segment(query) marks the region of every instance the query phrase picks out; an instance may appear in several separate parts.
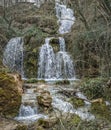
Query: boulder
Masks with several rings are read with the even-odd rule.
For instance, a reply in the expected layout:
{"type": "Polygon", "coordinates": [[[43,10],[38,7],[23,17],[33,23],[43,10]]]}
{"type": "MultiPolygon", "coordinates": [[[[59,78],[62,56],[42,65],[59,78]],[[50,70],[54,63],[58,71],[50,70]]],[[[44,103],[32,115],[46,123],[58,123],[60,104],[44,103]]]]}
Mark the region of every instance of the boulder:
{"type": "Polygon", "coordinates": [[[22,89],[22,82],[21,78],[18,74],[14,74],[0,73],[0,114],[3,116],[9,117],[13,117],[17,115],[18,113],[21,102],[21,95],[23,90],[22,89]]]}
{"type": "Polygon", "coordinates": [[[44,128],[51,128],[57,123],[58,119],[55,117],[53,117],[49,119],[39,119],[37,124],[39,125],[37,126],[42,126],[44,128]]]}
{"type": "Polygon", "coordinates": [[[52,98],[49,91],[43,90],[41,88],[41,92],[39,89],[40,94],[41,95],[37,96],[38,104],[44,106],[45,107],[49,107],[47,108],[51,107],[52,99],[52,98]]]}

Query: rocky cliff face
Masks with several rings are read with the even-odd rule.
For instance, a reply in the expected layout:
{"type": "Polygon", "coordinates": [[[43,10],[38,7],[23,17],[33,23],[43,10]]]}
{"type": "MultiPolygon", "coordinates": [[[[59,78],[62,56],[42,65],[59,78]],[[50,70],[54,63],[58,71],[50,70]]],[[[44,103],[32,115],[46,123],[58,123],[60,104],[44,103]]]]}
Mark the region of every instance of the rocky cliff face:
{"type": "Polygon", "coordinates": [[[0,115],[2,116],[9,117],[13,117],[17,115],[18,113],[19,108],[21,103],[22,85],[22,82],[20,76],[17,74],[10,74],[0,73],[0,115]]]}

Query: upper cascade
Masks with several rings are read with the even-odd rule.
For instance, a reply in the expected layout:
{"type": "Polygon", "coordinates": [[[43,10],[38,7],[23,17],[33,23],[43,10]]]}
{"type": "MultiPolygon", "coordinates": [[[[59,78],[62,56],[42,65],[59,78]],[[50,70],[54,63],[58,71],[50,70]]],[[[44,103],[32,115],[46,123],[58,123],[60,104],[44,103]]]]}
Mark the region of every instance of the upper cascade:
{"type": "Polygon", "coordinates": [[[6,46],[5,50],[4,51],[3,60],[3,64],[7,66],[8,66],[11,71],[16,71],[22,75],[22,78],[24,74],[23,69],[23,43],[24,45],[23,41],[23,38],[21,37],[15,37],[17,38],[12,38],[8,43],[6,46]]]}
{"type": "MultiPolygon", "coordinates": [[[[71,28],[74,23],[75,19],[73,10],[69,8],[66,7],[68,6],[64,4],[60,4],[62,3],[58,0],[56,0],[55,3],[56,15],[58,19],[58,22],[60,26],[58,31],[60,34],[64,34],[70,32],[71,28]]],[[[64,3],[66,3],[65,1],[64,3]]]]}
{"type": "Polygon", "coordinates": [[[45,44],[43,45],[42,46],[40,50],[39,56],[38,67],[39,65],[38,70],[38,78],[41,79],[74,79],[75,77],[74,67],[73,62],[70,56],[65,50],[65,42],[64,38],[60,37],[59,36],[60,51],[55,54],[53,49],[51,45],[50,44],[50,40],[54,38],[46,38],[45,40],[45,44]]]}

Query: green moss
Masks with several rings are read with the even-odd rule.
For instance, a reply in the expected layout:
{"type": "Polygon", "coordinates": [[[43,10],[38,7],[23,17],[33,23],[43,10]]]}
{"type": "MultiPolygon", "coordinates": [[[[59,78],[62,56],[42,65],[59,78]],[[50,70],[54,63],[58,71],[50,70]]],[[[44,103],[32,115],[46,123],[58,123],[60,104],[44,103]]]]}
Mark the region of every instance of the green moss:
{"type": "Polygon", "coordinates": [[[74,106],[76,108],[86,105],[85,104],[83,99],[75,98],[77,97],[72,97],[70,100],[70,101],[74,106]]]}
{"type": "Polygon", "coordinates": [[[70,121],[71,122],[68,124],[73,125],[77,126],[80,122],[81,120],[79,116],[78,115],[74,115],[70,121]]]}

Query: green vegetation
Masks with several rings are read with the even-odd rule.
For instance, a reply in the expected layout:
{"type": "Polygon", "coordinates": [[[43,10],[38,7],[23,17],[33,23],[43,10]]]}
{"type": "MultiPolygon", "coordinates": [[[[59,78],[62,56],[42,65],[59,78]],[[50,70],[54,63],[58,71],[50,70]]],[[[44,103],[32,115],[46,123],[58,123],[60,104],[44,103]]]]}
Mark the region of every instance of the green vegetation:
{"type": "Polygon", "coordinates": [[[85,105],[84,100],[76,97],[71,97],[70,102],[74,105],[74,109],[75,108],[81,107],[85,105]]]}
{"type": "Polygon", "coordinates": [[[89,78],[91,79],[86,79],[81,82],[81,91],[84,92],[85,95],[90,99],[95,99],[103,97],[106,98],[107,94],[105,93],[106,89],[110,89],[108,88],[107,87],[107,83],[108,79],[106,78],[107,79],[103,78],[89,78]]]}

